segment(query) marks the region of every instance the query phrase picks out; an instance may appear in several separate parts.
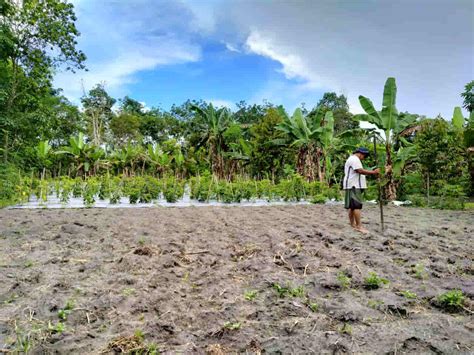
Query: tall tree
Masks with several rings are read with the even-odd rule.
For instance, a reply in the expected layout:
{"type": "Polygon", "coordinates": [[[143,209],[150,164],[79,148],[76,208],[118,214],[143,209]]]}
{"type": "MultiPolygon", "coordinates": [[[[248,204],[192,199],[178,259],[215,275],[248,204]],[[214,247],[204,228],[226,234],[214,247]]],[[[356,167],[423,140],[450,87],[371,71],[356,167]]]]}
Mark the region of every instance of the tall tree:
{"type": "Polygon", "coordinates": [[[105,89],[103,84],[97,84],[94,88],[89,91],[88,95],[81,98],[81,101],[84,107],[86,118],[88,121],[89,127],[89,131],[92,137],[92,141],[94,145],[98,146],[103,143],[104,132],[113,116],[112,108],[116,101],[115,99],[109,96],[105,89]]]}
{"type": "Polygon", "coordinates": [[[465,85],[465,90],[461,95],[464,99],[463,103],[463,107],[471,113],[474,111],[474,80],[465,85]]]}
{"type": "Polygon", "coordinates": [[[317,105],[309,114],[311,116],[316,114],[318,110],[322,110],[324,115],[328,111],[332,111],[334,119],[334,130],[335,134],[339,134],[345,131],[355,129],[359,126],[358,122],[353,119],[353,115],[349,111],[349,106],[347,102],[347,97],[344,95],[338,95],[333,92],[326,92],[320,100],[317,105]]]}
{"type": "Polygon", "coordinates": [[[14,128],[18,119],[23,113],[35,111],[38,98],[51,90],[51,81],[54,69],[65,66],[67,70],[84,69],[85,56],[81,51],[76,49],[79,33],[75,25],[76,20],[73,5],[61,0],[36,1],[32,0],[17,1],[1,0],[0,6],[0,134],[3,141],[3,157],[6,162],[10,149],[22,139],[18,136],[19,132],[14,132],[14,128]]]}

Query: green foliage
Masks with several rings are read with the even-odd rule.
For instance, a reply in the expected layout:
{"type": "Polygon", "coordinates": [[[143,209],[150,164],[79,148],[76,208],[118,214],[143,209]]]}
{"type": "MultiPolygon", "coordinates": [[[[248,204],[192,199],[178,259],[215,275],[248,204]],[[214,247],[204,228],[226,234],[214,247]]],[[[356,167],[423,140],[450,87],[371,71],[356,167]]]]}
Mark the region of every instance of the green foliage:
{"type": "Polygon", "coordinates": [[[301,285],[297,287],[292,287],[292,286],[288,284],[284,287],[277,283],[272,283],[272,287],[277,293],[280,298],[282,298],[286,296],[293,297],[303,298],[306,296],[306,292],[303,285],[301,285]]]}
{"type": "Polygon", "coordinates": [[[451,311],[456,311],[463,308],[465,300],[465,296],[461,290],[451,290],[438,296],[437,300],[440,306],[445,309],[451,311]]]}
{"type": "Polygon", "coordinates": [[[20,200],[22,196],[18,192],[18,187],[21,183],[21,177],[19,171],[13,165],[9,164],[0,164],[0,208],[16,202],[20,200]]]}
{"type": "Polygon", "coordinates": [[[412,274],[418,279],[423,280],[428,278],[428,273],[424,265],[422,264],[416,264],[416,265],[412,267],[412,274]]]}
{"type": "Polygon", "coordinates": [[[345,290],[350,288],[351,287],[352,279],[344,272],[342,271],[338,273],[337,278],[338,281],[341,288],[341,289],[345,290]]]}
{"type": "Polygon", "coordinates": [[[464,99],[463,103],[463,107],[471,113],[474,111],[474,80],[472,80],[472,81],[465,85],[465,90],[461,95],[464,99]]]}
{"type": "Polygon", "coordinates": [[[353,332],[352,326],[348,323],[344,323],[342,327],[339,330],[339,331],[341,334],[345,334],[352,335],[352,330],[353,332]]]}
{"type": "Polygon", "coordinates": [[[368,289],[377,289],[384,285],[388,284],[389,282],[387,279],[379,277],[375,272],[370,272],[368,276],[364,279],[364,286],[368,289]]]}
{"type": "Polygon", "coordinates": [[[416,293],[406,290],[402,291],[399,293],[404,297],[408,299],[416,299],[417,297],[416,293]]]}
{"type": "Polygon", "coordinates": [[[72,300],[68,300],[64,308],[60,309],[58,312],[58,316],[61,320],[66,321],[69,315],[72,311],[74,308],[74,301],[72,300]]]}
{"type": "Polygon", "coordinates": [[[231,322],[229,321],[224,323],[224,328],[230,330],[239,330],[241,327],[241,323],[239,322],[231,322]]]}
{"type": "Polygon", "coordinates": [[[256,297],[258,293],[258,291],[256,290],[249,290],[244,293],[244,296],[245,300],[249,301],[253,301],[256,297]]]}
{"type": "Polygon", "coordinates": [[[452,123],[455,128],[460,129],[464,126],[465,120],[460,107],[455,107],[454,110],[453,114],[452,123]]]}

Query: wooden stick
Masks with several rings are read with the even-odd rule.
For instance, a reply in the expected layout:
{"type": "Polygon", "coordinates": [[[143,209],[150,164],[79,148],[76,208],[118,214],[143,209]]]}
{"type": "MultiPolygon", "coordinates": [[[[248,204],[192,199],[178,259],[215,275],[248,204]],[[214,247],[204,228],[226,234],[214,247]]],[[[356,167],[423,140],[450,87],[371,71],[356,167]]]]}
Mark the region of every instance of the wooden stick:
{"type": "MultiPolygon", "coordinates": [[[[382,234],[384,230],[384,219],[383,210],[382,193],[380,179],[380,173],[377,177],[378,195],[378,199],[380,212],[381,228],[382,234]]],[[[376,142],[376,138],[375,133],[373,137],[374,151],[374,157],[377,167],[378,165],[377,153],[376,142]]]]}

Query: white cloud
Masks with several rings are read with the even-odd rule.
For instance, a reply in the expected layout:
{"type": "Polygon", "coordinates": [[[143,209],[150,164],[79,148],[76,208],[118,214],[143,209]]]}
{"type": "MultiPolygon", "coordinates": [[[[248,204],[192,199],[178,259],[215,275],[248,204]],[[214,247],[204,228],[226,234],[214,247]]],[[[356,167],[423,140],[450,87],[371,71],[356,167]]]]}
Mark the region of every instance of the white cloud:
{"type": "Polygon", "coordinates": [[[237,2],[229,12],[228,21],[233,21],[237,29],[245,35],[245,45],[250,52],[270,58],[281,64],[281,71],[287,78],[302,82],[300,89],[333,91],[346,93],[352,111],[361,112],[357,96],[361,94],[372,99],[376,107],[380,107],[384,82],[387,77],[393,76],[398,80],[398,110],[434,116],[441,112],[445,117],[451,117],[453,106],[460,105],[462,101],[459,95],[466,83],[472,79],[474,40],[472,26],[473,2],[468,0],[420,0],[415,2],[406,0],[394,2],[388,0],[351,2],[311,1],[293,2],[237,2]]]}
{"type": "Polygon", "coordinates": [[[224,42],[226,49],[232,52],[241,53],[241,52],[237,47],[237,46],[230,43],[224,42]]]}
{"type": "Polygon", "coordinates": [[[249,51],[272,59],[281,63],[282,67],[282,71],[288,79],[302,78],[311,81],[312,79],[307,67],[305,65],[299,56],[291,54],[289,50],[282,47],[278,47],[269,37],[264,36],[259,32],[255,30],[251,32],[246,41],[246,45],[249,51]]]}
{"type": "Polygon", "coordinates": [[[96,83],[105,83],[107,89],[115,95],[126,95],[127,85],[135,82],[137,73],[152,70],[160,66],[199,61],[201,57],[201,48],[192,39],[192,30],[185,24],[181,23],[186,17],[192,16],[186,9],[172,3],[162,2],[161,7],[151,7],[150,0],[141,0],[135,3],[134,11],[130,12],[126,3],[117,2],[109,0],[99,3],[92,2],[87,0],[74,0],[78,17],[78,26],[82,34],[79,45],[86,53],[88,57],[86,64],[88,71],[80,71],[75,74],[68,72],[59,72],[55,78],[55,84],[64,89],[64,95],[74,102],[78,102],[84,91],[88,92],[96,83]]]}

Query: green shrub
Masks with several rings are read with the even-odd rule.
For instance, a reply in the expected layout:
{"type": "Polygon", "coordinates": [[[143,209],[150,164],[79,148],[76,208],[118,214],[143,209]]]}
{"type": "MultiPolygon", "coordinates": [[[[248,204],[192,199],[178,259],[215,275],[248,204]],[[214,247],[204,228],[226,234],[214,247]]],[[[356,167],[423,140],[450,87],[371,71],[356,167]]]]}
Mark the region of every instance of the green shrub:
{"type": "Polygon", "coordinates": [[[456,290],[456,289],[444,293],[438,296],[437,301],[440,307],[444,308],[450,311],[456,311],[463,308],[464,302],[465,302],[465,298],[463,292],[460,290],[456,290]]]}
{"type": "Polygon", "coordinates": [[[317,194],[312,197],[310,202],[314,204],[323,204],[325,203],[327,199],[325,195],[321,194],[317,194]]]}
{"type": "Polygon", "coordinates": [[[9,205],[14,204],[23,197],[18,194],[18,188],[21,184],[21,177],[19,172],[13,165],[7,164],[0,164],[0,208],[9,205]]]}
{"type": "Polygon", "coordinates": [[[377,289],[381,287],[381,286],[389,283],[390,282],[386,279],[380,277],[374,272],[370,272],[368,276],[364,279],[364,284],[365,288],[370,289],[377,289]]]}

